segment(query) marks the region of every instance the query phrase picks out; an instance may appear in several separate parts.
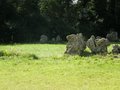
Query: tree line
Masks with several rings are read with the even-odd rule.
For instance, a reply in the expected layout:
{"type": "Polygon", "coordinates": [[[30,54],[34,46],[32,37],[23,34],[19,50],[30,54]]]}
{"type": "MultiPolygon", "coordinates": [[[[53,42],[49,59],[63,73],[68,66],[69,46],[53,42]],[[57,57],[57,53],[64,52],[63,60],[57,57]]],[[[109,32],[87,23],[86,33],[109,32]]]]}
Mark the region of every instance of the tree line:
{"type": "Polygon", "coordinates": [[[82,33],[86,36],[88,37],[93,34],[95,35],[104,36],[111,30],[115,30],[115,31],[119,32],[120,26],[120,1],[118,0],[78,0],[77,3],[74,3],[74,0],[0,0],[0,43],[20,42],[38,42],[40,39],[40,35],[44,34],[48,36],[49,38],[50,39],[59,35],[61,36],[64,41],[66,36],[67,35],[73,33],[82,33]]]}

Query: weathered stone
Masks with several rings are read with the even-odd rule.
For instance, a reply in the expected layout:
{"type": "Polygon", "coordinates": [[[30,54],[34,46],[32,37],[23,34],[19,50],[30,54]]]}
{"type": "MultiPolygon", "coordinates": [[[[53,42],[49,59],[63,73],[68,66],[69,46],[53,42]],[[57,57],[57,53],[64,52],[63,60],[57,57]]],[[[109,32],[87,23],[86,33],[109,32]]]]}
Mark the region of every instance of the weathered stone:
{"type": "Polygon", "coordinates": [[[96,47],[95,40],[95,36],[93,34],[90,38],[89,40],[88,38],[87,44],[88,48],[93,52],[91,53],[96,53],[96,47]]]}
{"type": "Polygon", "coordinates": [[[109,44],[109,43],[108,39],[104,38],[100,38],[102,39],[96,39],[95,42],[96,42],[96,46],[108,46],[109,44]]]}
{"type": "Polygon", "coordinates": [[[52,42],[55,42],[56,41],[55,38],[52,38],[52,42]]]}
{"type": "Polygon", "coordinates": [[[56,41],[57,42],[58,42],[62,41],[61,37],[58,35],[57,34],[56,41]]]}
{"type": "Polygon", "coordinates": [[[96,39],[101,39],[103,37],[97,36],[96,39]]]}
{"type": "Polygon", "coordinates": [[[118,41],[118,33],[116,32],[109,32],[111,33],[107,34],[106,38],[110,41],[118,41]]]}
{"type": "Polygon", "coordinates": [[[120,54],[120,46],[119,45],[115,45],[114,47],[113,45],[112,53],[115,54],[120,54]]]}
{"type": "Polygon", "coordinates": [[[107,47],[109,44],[109,43],[108,39],[104,38],[100,38],[102,39],[97,39],[95,40],[96,46],[96,53],[107,53],[107,47]]]}
{"type": "Polygon", "coordinates": [[[92,53],[107,53],[107,47],[109,44],[109,43],[108,39],[104,38],[102,38],[98,39],[100,38],[96,39],[95,36],[92,35],[90,39],[88,39],[87,44],[88,48],[90,49],[92,53]]]}
{"type": "Polygon", "coordinates": [[[68,54],[74,54],[81,55],[84,50],[85,50],[86,46],[86,42],[85,42],[82,34],[81,33],[79,34],[73,34],[69,35],[66,37],[68,41],[66,48],[66,49],[65,53],[68,54]]]}
{"type": "Polygon", "coordinates": [[[40,40],[41,43],[47,43],[48,41],[48,37],[45,35],[41,35],[40,40]]]}

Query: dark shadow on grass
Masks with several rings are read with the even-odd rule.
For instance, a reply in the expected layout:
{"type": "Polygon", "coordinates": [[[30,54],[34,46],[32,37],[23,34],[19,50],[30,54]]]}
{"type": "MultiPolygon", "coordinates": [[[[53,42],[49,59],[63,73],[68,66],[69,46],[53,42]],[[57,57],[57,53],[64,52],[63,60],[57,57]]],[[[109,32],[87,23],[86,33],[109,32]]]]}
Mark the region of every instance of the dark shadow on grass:
{"type": "Polygon", "coordinates": [[[87,51],[82,52],[81,54],[77,54],[71,53],[72,54],[64,53],[64,55],[69,56],[76,56],[77,55],[83,57],[81,56],[88,57],[86,56],[91,56],[96,55],[92,53],[87,51]]]}
{"type": "Polygon", "coordinates": [[[85,51],[79,56],[85,56],[86,57],[96,55],[92,53],[87,51],[85,51]]]}

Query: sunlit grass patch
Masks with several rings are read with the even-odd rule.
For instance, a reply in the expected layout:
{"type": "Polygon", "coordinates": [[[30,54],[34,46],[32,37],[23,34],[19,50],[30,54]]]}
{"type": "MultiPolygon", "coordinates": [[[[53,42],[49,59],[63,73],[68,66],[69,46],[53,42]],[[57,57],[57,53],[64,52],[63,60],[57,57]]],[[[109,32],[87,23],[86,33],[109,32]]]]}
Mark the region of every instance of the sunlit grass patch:
{"type": "MultiPolygon", "coordinates": [[[[61,44],[56,44],[58,45],[52,44],[26,44],[22,45],[12,45],[0,46],[1,55],[0,60],[0,90],[119,90],[120,88],[120,59],[118,54],[115,58],[116,55],[111,54],[103,55],[96,55],[90,54],[90,52],[87,48],[86,50],[88,53],[84,53],[86,54],[82,56],[74,55],[76,56],[66,55],[64,53],[65,49],[65,45],[61,44]],[[35,59],[37,56],[37,60],[35,59]]],[[[109,48],[110,52],[112,48],[112,46],[111,45],[109,48]]]]}

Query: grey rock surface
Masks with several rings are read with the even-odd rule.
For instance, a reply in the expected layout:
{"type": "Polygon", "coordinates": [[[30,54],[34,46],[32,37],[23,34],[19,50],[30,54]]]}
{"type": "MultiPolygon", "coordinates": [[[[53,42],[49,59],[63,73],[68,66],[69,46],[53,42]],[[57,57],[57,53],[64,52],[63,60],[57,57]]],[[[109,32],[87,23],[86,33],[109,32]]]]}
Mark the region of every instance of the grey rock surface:
{"type": "Polygon", "coordinates": [[[56,41],[57,42],[58,42],[62,41],[61,37],[58,35],[57,34],[56,41]]]}
{"type": "Polygon", "coordinates": [[[109,43],[108,39],[104,38],[97,38],[97,40],[93,34],[90,38],[89,40],[88,38],[87,45],[89,49],[90,49],[92,53],[107,53],[107,47],[109,44],[109,43]]]}
{"type": "Polygon", "coordinates": [[[120,54],[120,46],[118,45],[114,45],[112,51],[113,54],[120,54]]]}
{"type": "Polygon", "coordinates": [[[40,40],[41,43],[47,43],[48,41],[48,37],[45,35],[41,35],[40,40]]]}
{"type": "Polygon", "coordinates": [[[118,37],[118,33],[116,32],[109,32],[111,33],[107,34],[106,38],[110,41],[118,41],[119,40],[118,37]]]}
{"type": "Polygon", "coordinates": [[[74,54],[81,55],[84,50],[85,50],[86,46],[86,41],[85,43],[84,38],[82,34],[83,33],[78,33],[80,34],[73,34],[69,35],[66,37],[68,41],[66,48],[66,49],[65,53],[68,54],[74,54]]]}

